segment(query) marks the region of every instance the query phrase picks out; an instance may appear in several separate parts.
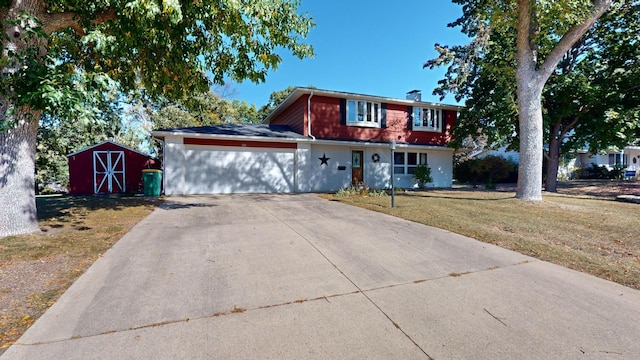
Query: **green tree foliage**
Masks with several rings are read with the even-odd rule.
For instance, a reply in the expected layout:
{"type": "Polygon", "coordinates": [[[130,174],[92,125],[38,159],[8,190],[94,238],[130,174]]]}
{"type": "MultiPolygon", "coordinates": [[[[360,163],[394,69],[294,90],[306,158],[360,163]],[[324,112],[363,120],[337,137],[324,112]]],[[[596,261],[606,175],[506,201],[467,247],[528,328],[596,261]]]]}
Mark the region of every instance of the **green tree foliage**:
{"type": "Polygon", "coordinates": [[[125,0],[78,1],[74,0],[42,0],[22,1],[14,0],[0,4],[0,16],[4,25],[3,51],[0,90],[0,151],[0,236],[37,230],[34,188],[34,170],[38,123],[42,114],[77,124],[91,122],[98,108],[96,101],[113,89],[128,96],[146,97],[154,101],[185,98],[195,93],[205,93],[213,83],[222,84],[225,76],[237,81],[248,79],[255,82],[263,81],[268,71],[277,69],[281,61],[278,53],[284,49],[301,58],[313,55],[312,48],[303,41],[313,24],[309,16],[297,14],[298,0],[239,1],[125,0]]]}
{"type": "Polygon", "coordinates": [[[258,111],[254,105],[249,105],[244,101],[230,101],[219,97],[211,91],[197,94],[183,101],[166,102],[156,111],[151,114],[150,118],[154,129],[164,129],[186,127],[208,126],[229,123],[254,123],[258,122],[258,111]]]}
{"type": "MultiPolygon", "coordinates": [[[[260,108],[258,114],[260,121],[264,120],[267,116],[281,104],[296,88],[295,86],[288,86],[287,88],[279,91],[272,92],[267,103],[260,108]]],[[[315,89],[315,86],[310,85],[307,88],[315,89]]]]}
{"type": "MultiPolygon", "coordinates": [[[[555,191],[559,163],[563,154],[589,146],[593,152],[611,146],[624,147],[638,135],[638,109],[640,105],[639,93],[634,90],[640,82],[640,49],[637,45],[639,36],[640,16],[639,1],[633,3],[617,4],[580,40],[566,53],[544,88],[542,103],[543,107],[545,154],[548,162],[546,181],[546,191],[555,191]]],[[[469,84],[465,84],[456,95],[468,97],[467,106],[462,112],[455,131],[458,146],[469,139],[475,139],[479,129],[490,139],[489,143],[495,146],[507,145],[514,150],[519,147],[517,132],[517,111],[516,86],[512,80],[516,66],[515,60],[507,55],[514,52],[515,44],[506,37],[500,37],[492,46],[488,54],[475,62],[479,68],[476,76],[469,84]]],[[[442,95],[451,88],[444,80],[436,91],[442,95]]]]}
{"type": "Polygon", "coordinates": [[[259,117],[263,120],[276,108],[295,90],[296,86],[290,86],[285,89],[278,91],[272,92],[269,98],[269,101],[259,109],[259,117]]]}
{"type": "MultiPolygon", "coordinates": [[[[533,1],[529,0],[507,1],[482,1],[452,0],[463,7],[463,16],[449,25],[460,29],[472,39],[468,45],[450,47],[435,45],[440,57],[426,62],[425,67],[448,66],[447,73],[434,93],[442,95],[452,91],[458,100],[467,99],[466,109],[462,111],[459,127],[455,130],[460,141],[483,134],[488,138],[489,144],[511,143],[512,148],[519,147],[521,155],[518,197],[524,200],[541,200],[543,141],[543,113],[542,108],[543,90],[549,79],[556,76],[558,67],[572,52],[566,53],[580,44],[582,37],[610,6],[613,1],[605,0],[581,1],[533,1]],[[518,140],[511,142],[512,137],[518,140]]],[[[549,124],[548,115],[559,116],[557,112],[545,112],[545,119],[549,124]]],[[[545,92],[544,99],[550,99],[549,95],[545,92]]]]}
{"type": "Polygon", "coordinates": [[[118,117],[114,116],[109,119],[102,119],[85,123],[79,125],[68,121],[61,121],[45,114],[41,119],[38,131],[38,139],[36,157],[36,193],[44,193],[63,190],[68,187],[68,160],[66,155],[95,144],[110,139],[115,139],[121,131],[121,123],[118,117]]]}

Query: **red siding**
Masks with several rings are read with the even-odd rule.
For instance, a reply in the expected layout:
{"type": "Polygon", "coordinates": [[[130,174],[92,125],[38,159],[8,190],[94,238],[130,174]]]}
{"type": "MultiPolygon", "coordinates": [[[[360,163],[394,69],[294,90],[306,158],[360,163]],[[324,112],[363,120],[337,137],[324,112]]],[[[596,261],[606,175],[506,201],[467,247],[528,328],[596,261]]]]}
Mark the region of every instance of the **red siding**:
{"type": "Polygon", "coordinates": [[[290,127],[293,131],[306,136],[307,135],[306,118],[306,108],[308,95],[302,96],[275,118],[270,121],[270,124],[277,125],[285,125],[290,127]]]}
{"type": "Polygon", "coordinates": [[[446,145],[451,139],[450,132],[456,121],[456,111],[445,111],[446,125],[446,133],[409,130],[407,105],[388,104],[386,114],[387,122],[387,128],[372,128],[340,125],[340,98],[313,96],[311,105],[312,127],[312,135],[318,138],[325,139],[380,141],[386,142],[394,139],[398,142],[404,143],[426,145],[446,145]]]}
{"type": "Polygon", "coordinates": [[[131,193],[142,192],[142,170],[148,165],[153,168],[159,168],[157,161],[150,157],[142,155],[138,153],[112,143],[105,143],[78,153],[68,158],[69,168],[69,193],[74,194],[94,194],[94,189],[93,178],[94,180],[93,155],[93,151],[124,151],[125,165],[125,174],[126,192],[131,193]]]}

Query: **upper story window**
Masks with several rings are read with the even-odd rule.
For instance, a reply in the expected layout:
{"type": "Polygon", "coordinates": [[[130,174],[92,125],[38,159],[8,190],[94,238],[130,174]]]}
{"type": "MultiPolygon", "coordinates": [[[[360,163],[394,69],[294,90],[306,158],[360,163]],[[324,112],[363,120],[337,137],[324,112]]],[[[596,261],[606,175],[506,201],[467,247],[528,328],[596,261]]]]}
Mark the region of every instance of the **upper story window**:
{"type": "Polygon", "coordinates": [[[380,127],[381,119],[381,103],[359,100],[346,100],[346,122],[348,126],[380,127]]]}
{"type": "Polygon", "coordinates": [[[413,107],[413,130],[420,130],[440,132],[442,131],[443,119],[443,113],[441,109],[427,108],[413,107]]]}

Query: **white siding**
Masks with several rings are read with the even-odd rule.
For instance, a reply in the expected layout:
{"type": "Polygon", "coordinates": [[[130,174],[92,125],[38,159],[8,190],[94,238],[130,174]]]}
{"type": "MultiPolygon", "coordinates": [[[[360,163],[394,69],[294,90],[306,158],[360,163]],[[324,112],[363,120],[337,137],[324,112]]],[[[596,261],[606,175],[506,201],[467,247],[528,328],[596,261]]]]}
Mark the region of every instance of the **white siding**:
{"type": "Polygon", "coordinates": [[[380,148],[367,148],[364,154],[365,182],[368,187],[376,189],[391,189],[391,151],[388,145],[380,148]],[[379,162],[374,162],[372,157],[376,153],[380,158],[379,162]]]}
{"type": "MultiPolygon", "coordinates": [[[[166,137],[164,151],[165,191],[166,195],[197,194],[247,193],[335,192],[352,184],[352,151],[364,151],[362,160],[364,181],[369,188],[378,189],[391,188],[391,153],[387,144],[376,144],[321,144],[300,142],[297,149],[252,148],[196,145],[184,145],[181,137],[166,137]],[[329,159],[326,165],[322,165],[320,160],[324,155],[329,159]],[[374,154],[379,155],[379,161],[374,162],[374,154]]],[[[431,187],[452,187],[452,150],[447,148],[398,147],[397,152],[406,152],[427,153],[428,164],[432,171],[433,182],[427,185],[431,187]]],[[[412,175],[395,175],[395,184],[396,188],[414,188],[418,185],[412,175]]]]}
{"type": "MultiPolygon", "coordinates": [[[[431,171],[433,182],[427,184],[427,187],[432,188],[450,188],[452,184],[453,150],[448,148],[436,149],[430,149],[426,150],[411,148],[398,148],[396,152],[412,152],[427,153],[427,164],[431,171]]],[[[409,174],[399,175],[394,175],[396,187],[409,189],[418,187],[417,181],[409,174]]]]}
{"type": "Polygon", "coordinates": [[[350,147],[325,145],[311,145],[310,157],[300,181],[306,185],[306,192],[332,192],[348,186],[351,182],[351,152],[350,147]],[[329,159],[326,165],[321,165],[321,159],[324,155],[329,159]],[[344,171],[338,168],[344,165],[344,171]]]}
{"type": "Polygon", "coordinates": [[[183,137],[167,136],[164,140],[164,149],[163,154],[164,158],[163,163],[163,171],[164,191],[165,195],[183,194],[185,167],[183,137]]]}

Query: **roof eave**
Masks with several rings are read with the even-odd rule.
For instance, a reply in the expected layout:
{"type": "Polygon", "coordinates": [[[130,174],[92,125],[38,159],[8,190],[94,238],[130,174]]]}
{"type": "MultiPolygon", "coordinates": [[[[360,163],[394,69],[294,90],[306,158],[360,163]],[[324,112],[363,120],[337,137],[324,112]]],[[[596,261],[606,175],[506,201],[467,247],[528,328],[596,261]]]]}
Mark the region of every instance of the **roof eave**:
{"type": "Polygon", "coordinates": [[[175,131],[152,131],[151,133],[153,137],[163,140],[165,136],[189,137],[193,138],[216,139],[237,139],[267,142],[298,142],[311,140],[306,138],[284,137],[274,137],[256,136],[238,135],[216,134],[211,134],[195,133],[175,131]]]}

